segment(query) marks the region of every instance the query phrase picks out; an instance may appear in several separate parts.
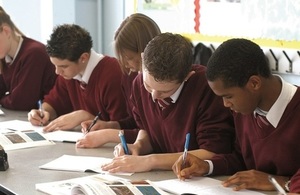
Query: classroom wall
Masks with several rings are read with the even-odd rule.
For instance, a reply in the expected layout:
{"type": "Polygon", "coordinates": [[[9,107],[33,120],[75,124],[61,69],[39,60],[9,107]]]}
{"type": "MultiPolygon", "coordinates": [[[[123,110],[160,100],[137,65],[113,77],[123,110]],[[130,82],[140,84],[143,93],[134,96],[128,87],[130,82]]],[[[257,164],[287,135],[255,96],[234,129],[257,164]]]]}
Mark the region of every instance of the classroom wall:
{"type": "MultiPolygon", "coordinates": [[[[94,49],[99,52],[108,55],[114,56],[113,45],[113,36],[115,31],[124,18],[134,12],[144,12],[152,17],[150,13],[148,14],[147,10],[138,10],[135,4],[143,1],[139,0],[25,0],[0,0],[0,3],[10,15],[12,19],[21,30],[28,36],[45,43],[52,31],[52,28],[56,25],[64,23],[75,23],[84,27],[89,31],[93,39],[94,45],[94,49]]],[[[275,69],[275,60],[270,52],[271,48],[278,61],[279,65],[278,70],[273,72],[280,74],[286,80],[296,85],[300,85],[300,44],[299,47],[294,48],[270,47],[263,47],[264,50],[270,61],[272,69],[275,69]],[[284,50],[293,63],[293,72],[289,73],[290,67],[290,63],[283,52],[284,50]]],[[[157,17],[156,21],[161,27],[162,31],[168,31],[167,27],[161,24],[162,20],[157,17]]],[[[205,42],[208,46],[212,44],[216,47],[221,43],[219,42],[205,42]]],[[[187,4],[180,4],[184,5],[184,9],[187,9],[187,4]]],[[[170,24],[177,25],[177,23],[169,22],[167,23],[170,24]]],[[[168,10],[169,12],[173,10],[168,10]]]]}
{"type": "Polygon", "coordinates": [[[26,35],[44,43],[48,40],[54,26],[65,23],[75,23],[87,29],[90,33],[93,39],[94,49],[101,53],[114,56],[114,53],[112,45],[114,31],[120,24],[124,17],[124,0],[25,0],[1,0],[0,3],[15,23],[26,35]]]}

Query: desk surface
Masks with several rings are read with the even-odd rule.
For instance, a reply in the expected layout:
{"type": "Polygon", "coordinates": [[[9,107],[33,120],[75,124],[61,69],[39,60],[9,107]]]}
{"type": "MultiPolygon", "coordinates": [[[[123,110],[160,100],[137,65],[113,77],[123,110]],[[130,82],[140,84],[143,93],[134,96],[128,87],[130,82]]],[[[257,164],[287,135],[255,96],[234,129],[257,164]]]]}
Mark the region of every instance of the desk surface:
{"type": "MultiPolygon", "coordinates": [[[[98,156],[112,158],[113,156],[113,145],[109,144],[97,149],[80,149],[75,147],[75,144],[69,143],[56,143],[55,145],[45,146],[16,150],[7,151],[9,164],[10,168],[6,171],[0,172],[0,183],[20,195],[40,195],[45,193],[40,192],[35,189],[35,183],[41,183],[62,180],[91,175],[92,173],[69,172],[65,171],[43,170],[38,168],[39,166],[49,162],[59,157],[64,154],[86,156],[98,156]]],[[[150,171],[152,172],[136,173],[131,176],[121,176],[130,179],[146,179],[154,181],[168,179],[172,179],[176,178],[172,171],[150,171]]],[[[16,119],[21,120],[27,120],[27,112],[19,112],[2,109],[5,113],[5,116],[0,116],[0,121],[12,120],[16,119]]],[[[276,194],[274,193],[266,193],[269,194],[276,194]]]]}

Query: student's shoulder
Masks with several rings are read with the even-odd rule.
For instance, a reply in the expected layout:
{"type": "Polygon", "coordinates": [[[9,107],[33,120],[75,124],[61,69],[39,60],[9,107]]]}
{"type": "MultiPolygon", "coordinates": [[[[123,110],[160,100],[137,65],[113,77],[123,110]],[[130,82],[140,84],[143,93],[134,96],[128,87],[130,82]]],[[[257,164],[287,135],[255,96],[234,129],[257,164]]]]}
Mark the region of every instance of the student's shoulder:
{"type": "Polygon", "coordinates": [[[195,71],[196,74],[199,75],[204,75],[205,77],[206,67],[205,66],[197,64],[193,64],[192,66],[192,70],[195,71]]]}
{"type": "Polygon", "coordinates": [[[295,93],[289,104],[293,109],[297,109],[296,108],[300,110],[300,87],[298,86],[296,86],[297,88],[295,93]]]}
{"type": "Polygon", "coordinates": [[[192,76],[191,79],[192,82],[197,83],[207,84],[207,81],[205,73],[206,71],[206,67],[202,65],[192,65],[192,69],[191,70],[195,72],[192,76]]]}
{"type": "Polygon", "coordinates": [[[104,55],[102,59],[101,59],[99,63],[103,63],[101,64],[106,65],[114,64],[119,66],[118,60],[114,57],[106,55],[104,55]]]}
{"type": "MultiPolygon", "coordinates": [[[[103,55],[103,56],[100,60],[96,66],[95,70],[102,74],[115,74],[120,75],[121,73],[121,69],[118,60],[114,57],[109,56],[107,55],[103,55]]],[[[101,53],[100,55],[102,55],[101,53]]]]}
{"type": "Polygon", "coordinates": [[[46,48],[44,44],[38,41],[27,37],[23,37],[22,49],[28,52],[28,53],[32,52],[37,53],[47,54],[46,52],[46,48]]]}

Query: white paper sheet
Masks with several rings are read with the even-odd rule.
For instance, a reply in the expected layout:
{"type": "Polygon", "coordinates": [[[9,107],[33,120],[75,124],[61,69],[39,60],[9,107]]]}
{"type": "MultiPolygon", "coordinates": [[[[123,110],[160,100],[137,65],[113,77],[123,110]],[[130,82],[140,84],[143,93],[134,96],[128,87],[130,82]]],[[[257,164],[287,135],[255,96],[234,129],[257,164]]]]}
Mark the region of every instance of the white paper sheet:
{"type": "Polygon", "coordinates": [[[165,190],[174,194],[180,194],[187,193],[194,194],[209,195],[213,194],[222,195],[262,195],[262,193],[254,191],[246,190],[237,191],[233,191],[232,188],[227,187],[229,188],[224,187],[221,185],[221,181],[212,178],[206,177],[193,177],[195,178],[184,180],[186,181],[182,181],[178,179],[174,179],[159,181],[154,182],[156,186],[160,187],[161,189],[165,190]]]}
{"type": "MultiPolygon", "coordinates": [[[[39,167],[39,168],[43,169],[58,170],[68,171],[83,172],[88,172],[88,171],[105,174],[110,174],[106,171],[103,171],[101,167],[103,165],[112,161],[112,159],[108,158],[100,157],[84,156],[80,156],[64,155],[54,160],[39,167]]],[[[120,173],[115,173],[115,175],[125,175],[129,176],[133,174],[134,173],[128,173],[118,172],[120,173]]]]}

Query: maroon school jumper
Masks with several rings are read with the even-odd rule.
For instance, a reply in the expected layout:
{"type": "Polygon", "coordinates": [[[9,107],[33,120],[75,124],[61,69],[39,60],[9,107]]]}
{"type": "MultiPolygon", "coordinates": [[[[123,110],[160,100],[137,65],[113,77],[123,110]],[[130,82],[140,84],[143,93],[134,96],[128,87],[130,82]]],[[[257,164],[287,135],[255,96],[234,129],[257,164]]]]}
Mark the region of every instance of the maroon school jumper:
{"type": "Polygon", "coordinates": [[[138,129],[132,113],[132,107],[133,107],[131,102],[130,99],[132,88],[133,81],[136,77],[138,74],[138,72],[131,72],[131,74],[130,75],[126,74],[123,74],[122,79],[122,90],[125,100],[126,100],[128,117],[120,120],[118,121],[120,125],[121,129],[123,129],[126,140],[129,143],[134,143],[138,134],[139,129],[138,129]]]}
{"type": "MultiPolygon", "coordinates": [[[[212,160],[214,166],[213,175],[229,175],[241,170],[248,170],[253,169],[271,174],[291,177],[300,169],[300,122],[299,118],[300,114],[300,89],[298,88],[294,96],[286,108],[276,128],[271,127],[267,129],[262,129],[258,127],[253,114],[245,115],[234,113],[237,139],[236,150],[233,154],[215,156],[212,160]]],[[[292,183],[290,184],[292,189],[297,189],[296,192],[300,193],[300,180],[294,179],[292,183]]]]}
{"type": "Polygon", "coordinates": [[[88,82],[84,90],[80,85],[80,81],[73,79],[67,80],[60,76],[58,76],[56,84],[47,96],[46,95],[44,101],[51,105],[55,110],[58,116],[69,113],[76,110],[85,110],[95,116],[101,110],[101,119],[107,121],[115,121],[127,117],[126,104],[121,89],[121,78],[122,74],[118,63],[116,59],[111,57],[106,56],[102,59],[101,59],[92,72],[88,82]]]}
{"type": "Polygon", "coordinates": [[[137,127],[134,119],[132,113],[132,104],[130,100],[131,93],[132,89],[132,85],[133,81],[138,74],[137,72],[133,72],[129,75],[127,74],[123,74],[122,77],[122,81],[121,79],[122,85],[121,83],[122,91],[123,95],[126,102],[127,108],[127,112],[129,116],[126,118],[118,121],[121,127],[121,129],[134,129],[137,127]]]}
{"type": "Polygon", "coordinates": [[[179,96],[176,102],[162,110],[157,103],[153,101],[150,93],[145,90],[143,83],[142,74],[138,75],[134,82],[132,95],[133,107],[133,113],[138,127],[147,131],[153,148],[155,153],[163,153],[182,152],[184,148],[185,138],[188,131],[191,135],[190,140],[189,149],[205,149],[217,153],[231,153],[234,140],[233,118],[229,110],[223,106],[222,98],[216,96],[209,87],[205,75],[206,67],[198,65],[194,65],[192,69],[196,72],[185,83],[179,96]]]}
{"type": "Polygon", "coordinates": [[[23,36],[23,41],[19,51],[11,65],[5,64],[5,59],[2,59],[3,67],[2,72],[0,75],[0,104],[5,108],[16,110],[30,110],[37,107],[37,103],[39,99],[43,99],[44,95],[48,93],[53,86],[55,82],[56,77],[55,70],[55,66],[51,63],[48,55],[43,44],[34,40],[23,36]],[[9,95],[5,95],[8,91],[9,95]]]}

